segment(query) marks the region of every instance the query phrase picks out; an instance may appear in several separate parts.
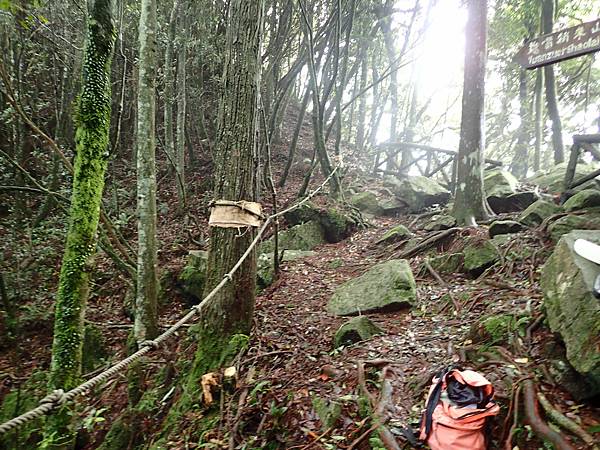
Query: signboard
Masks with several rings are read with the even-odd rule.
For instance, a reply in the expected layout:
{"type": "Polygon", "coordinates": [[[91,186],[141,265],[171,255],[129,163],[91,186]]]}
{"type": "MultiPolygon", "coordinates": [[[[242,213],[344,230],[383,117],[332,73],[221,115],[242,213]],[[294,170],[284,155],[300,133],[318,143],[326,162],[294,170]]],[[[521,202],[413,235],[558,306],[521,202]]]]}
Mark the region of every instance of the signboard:
{"type": "Polygon", "coordinates": [[[590,53],[600,50],[600,19],[595,20],[531,39],[525,45],[517,54],[514,59],[526,69],[532,69],[590,53]]]}

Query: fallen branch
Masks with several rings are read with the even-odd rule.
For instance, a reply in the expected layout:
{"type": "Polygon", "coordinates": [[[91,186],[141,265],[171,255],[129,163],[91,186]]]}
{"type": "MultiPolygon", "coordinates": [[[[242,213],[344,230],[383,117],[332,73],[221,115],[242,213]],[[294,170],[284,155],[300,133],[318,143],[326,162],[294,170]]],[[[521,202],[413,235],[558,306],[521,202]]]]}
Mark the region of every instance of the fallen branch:
{"type": "MultiPolygon", "coordinates": [[[[521,391],[521,387],[522,386],[518,385],[514,393],[513,397],[513,401],[511,402],[511,406],[513,414],[513,421],[504,444],[504,450],[513,450],[512,441],[512,437],[518,425],[519,399],[521,391]]],[[[510,408],[507,415],[507,419],[510,417],[511,411],[510,408]]]]}
{"type": "Polygon", "coordinates": [[[461,228],[450,228],[450,229],[441,231],[434,234],[426,238],[420,243],[414,247],[403,252],[398,255],[398,258],[403,259],[413,257],[426,250],[430,248],[439,242],[448,237],[456,233],[461,228]]]}
{"type": "Polygon", "coordinates": [[[442,287],[446,287],[448,285],[447,284],[438,273],[431,265],[428,259],[429,258],[425,258],[424,263],[425,267],[434,278],[442,287]]]}
{"type": "Polygon", "coordinates": [[[570,432],[581,439],[591,448],[595,450],[598,450],[598,446],[595,443],[595,439],[578,425],[577,423],[566,416],[556,409],[550,402],[542,392],[537,392],[537,397],[539,402],[549,418],[555,423],[564,429],[570,432]]]}
{"type": "Polygon", "coordinates": [[[553,430],[544,422],[539,413],[538,404],[536,396],[536,390],[532,380],[525,380],[523,384],[524,404],[525,420],[531,427],[535,434],[540,438],[548,441],[554,445],[557,450],[575,450],[575,448],[559,433],[553,430]]]}

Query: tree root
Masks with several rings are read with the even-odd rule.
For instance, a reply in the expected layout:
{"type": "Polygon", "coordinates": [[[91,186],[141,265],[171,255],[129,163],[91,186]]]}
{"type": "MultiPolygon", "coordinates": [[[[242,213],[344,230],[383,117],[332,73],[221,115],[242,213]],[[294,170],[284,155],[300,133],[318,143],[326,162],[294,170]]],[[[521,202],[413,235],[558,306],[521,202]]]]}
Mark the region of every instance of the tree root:
{"type": "Polygon", "coordinates": [[[577,423],[564,415],[554,407],[542,392],[537,392],[537,397],[541,406],[552,421],[564,429],[583,440],[588,446],[594,450],[598,450],[595,439],[578,425],[577,423]]]}
{"type": "Polygon", "coordinates": [[[526,422],[531,426],[535,434],[542,439],[546,440],[553,444],[557,450],[575,450],[575,448],[560,434],[550,428],[543,420],[540,416],[538,406],[536,395],[536,390],[534,386],[533,381],[528,379],[523,382],[523,389],[524,409],[526,422]]]}
{"type": "MultiPolygon", "coordinates": [[[[385,425],[388,418],[387,411],[392,405],[392,386],[387,374],[393,371],[386,365],[383,369],[380,395],[378,399],[369,391],[366,385],[365,369],[365,365],[378,366],[389,362],[384,360],[376,360],[368,362],[358,361],[357,365],[358,369],[358,382],[361,389],[368,398],[373,410],[373,417],[374,425],[370,431],[377,429],[379,436],[387,450],[401,450],[394,436],[385,425]]],[[[370,433],[364,433],[359,438],[352,443],[351,447],[358,445],[370,433]]]]}
{"type": "Polygon", "coordinates": [[[403,259],[413,257],[426,250],[430,248],[439,242],[448,237],[456,233],[461,228],[450,228],[450,229],[437,232],[429,236],[413,248],[408,249],[398,255],[398,258],[403,259]]]}

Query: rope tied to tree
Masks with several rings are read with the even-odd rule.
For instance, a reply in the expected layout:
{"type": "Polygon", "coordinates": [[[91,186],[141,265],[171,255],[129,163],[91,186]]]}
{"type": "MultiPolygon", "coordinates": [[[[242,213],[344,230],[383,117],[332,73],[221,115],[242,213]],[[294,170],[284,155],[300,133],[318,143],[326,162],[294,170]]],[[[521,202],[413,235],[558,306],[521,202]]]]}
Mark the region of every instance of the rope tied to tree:
{"type": "Polygon", "coordinates": [[[226,228],[259,227],[262,221],[266,218],[262,212],[262,206],[260,203],[243,200],[238,201],[222,200],[214,200],[209,203],[211,214],[209,220],[209,226],[214,227],[226,228]]]}
{"type": "Polygon", "coordinates": [[[95,387],[121,372],[135,362],[151,351],[160,348],[162,343],[178,331],[182,326],[186,324],[197,314],[201,313],[201,308],[205,305],[232,279],[232,275],[236,272],[258,243],[262,235],[273,220],[301,206],[309,200],[323,188],[338,169],[336,166],[320,186],[300,201],[288,208],[275,214],[269,215],[244,253],[228,273],[226,273],[220,283],[198,304],[192,307],[190,311],[177,322],[153,340],[147,340],[142,342],[138,351],[73,389],[66,392],[60,389],[55,390],[41,400],[39,406],[0,425],[0,436],[28,422],[42,417],[48,414],[72,401],[77,397],[88,392],[95,387]]]}

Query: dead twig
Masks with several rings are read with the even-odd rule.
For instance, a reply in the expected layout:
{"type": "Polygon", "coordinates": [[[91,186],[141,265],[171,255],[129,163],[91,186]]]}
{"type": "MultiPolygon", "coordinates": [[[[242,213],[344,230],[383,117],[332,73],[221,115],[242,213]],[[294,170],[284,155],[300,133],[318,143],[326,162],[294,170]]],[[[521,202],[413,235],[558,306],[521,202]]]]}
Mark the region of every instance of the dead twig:
{"type": "Polygon", "coordinates": [[[430,248],[439,242],[451,236],[461,229],[456,227],[445,230],[439,232],[435,232],[427,237],[421,242],[415,246],[400,253],[397,257],[401,259],[411,258],[426,250],[430,248]]]}
{"type": "Polygon", "coordinates": [[[517,385],[516,389],[513,394],[510,407],[507,415],[504,427],[505,429],[507,422],[511,415],[511,410],[513,413],[513,421],[504,444],[504,450],[513,450],[512,441],[512,437],[518,425],[519,402],[519,398],[521,393],[521,386],[517,385]]]}
{"type": "Polygon", "coordinates": [[[427,257],[423,260],[425,267],[434,278],[442,287],[446,287],[448,285],[447,284],[438,273],[431,265],[427,257]]]}

